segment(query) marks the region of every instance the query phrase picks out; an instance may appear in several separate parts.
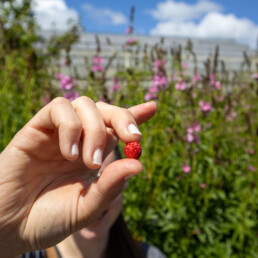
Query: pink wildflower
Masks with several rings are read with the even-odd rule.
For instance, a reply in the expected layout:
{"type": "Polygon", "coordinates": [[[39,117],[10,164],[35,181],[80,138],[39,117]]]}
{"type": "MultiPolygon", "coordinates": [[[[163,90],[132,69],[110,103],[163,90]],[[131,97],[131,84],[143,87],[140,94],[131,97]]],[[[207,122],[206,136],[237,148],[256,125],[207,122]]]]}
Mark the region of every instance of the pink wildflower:
{"type": "Polygon", "coordinates": [[[133,38],[129,38],[126,43],[128,45],[134,45],[136,42],[137,41],[133,38]]]}
{"type": "Polygon", "coordinates": [[[92,70],[94,72],[102,72],[103,71],[103,67],[98,65],[93,65],[92,70]]]}
{"type": "Polygon", "coordinates": [[[206,188],[206,184],[205,183],[201,183],[200,186],[202,189],[206,188]]]}
{"type": "Polygon", "coordinates": [[[185,62],[181,64],[181,66],[183,69],[187,69],[188,67],[188,63],[185,62]]]}
{"type": "Polygon", "coordinates": [[[191,143],[192,142],[193,142],[195,138],[194,135],[195,134],[189,133],[187,135],[187,142],[191,143]]]}
{"type": "Polygon", "coordinates": [[[197,73],[195,73],[193,78],[193,82],[196,83],[199,81],[200,81],[200,75],[197,73]]]}
{"type": "Polygon", "coordinates": [[[228,105],[224,106],[225,113],[226,112],[228,111],[230,107],[228,105]]]}
{"type": "Polygon", "coordinates": [[[118,92],[120,89],[120,85],[118,84],[113,84],[111,89],[112,89],[113,92],[118,92]]]}
{"type": "Polygon", "coordinates": [[[73,85],[77,82],[69,76],[65,76],[65,75],[60,74],[59,73],[58,78],[60,78],[60,89],[63,90],[70,90],[75,86],[73,85]]]}
{"type": "Polygon", "coordinates": [[[177,90],[184,91],[186,88],[187,87],[186,82],[181,79],[176,83],[175,87],[177,90]]]}
{"type": "Polygon", "coordinates": [[[199,144],[200,140],[196,133],[199,133],[201,131],[201,127],[200,124],[196,123],[197,124],[194,124],[187,129],[187,142],[191,143],[191,142],[195,141],[196,144],[199,144]]]}
{"type": "Polygon", "coordinates": [[[129,35],[127,34],[132,34],[133,32],[133,27],[132,26],[128,26],[125,31],[125,34],[129,35]]]}
{"type": "Polygon", "coordinates": [[[93,59],[93,64],[103,64],[104,62],[104,58],[98,56],[94,56],[93,59]]]}
{"type": "Polygon", "coordinates": [[[221,85],[220,81],[216,81],[215,83],[215,87],[217,90],[221,90],[221,85]]]}
{"type": "Polygon", "coordinates": [[[79,93],[76,91],[68,91],[70,92],[66,92],[64,93],[64,97],[70,101],[72,101],[79,97],[79,93]]]}
{"type": "Polygon", "coordinates": [[[157,98],[156,94],[155,94],[148,92],[145,94],[144,100],[145,98],[145,101],[153,100],[157,99],[157,98]]]}
{"type": "Polygon", "coordinates": [[[190,173],[191,169],[192,168],[188,165],[182,165],[182,169],[184,173],[190,173]]]}
{"type": "Polygon", "coordinates": [[[231,112],[231,113],[226,116],[226,120],[229,122],[231,122],[237,117],[237,113],[234,111],[231,112]]]}
{"type": "Polygon", "coordinates": [[[94,56],[92,62],[93,63],[92,70],[94,72],[102,72],[104,70],[103,66],[104,60],[104,58],[98,56],[94,56]]]}
{"type": "Polygon", "coordinates": [[[210,85],[213,86],[214,86],[215,82],[215,79],[214,74],[210,74],[209,77],[210,81],[210,85]]]}
{"type": "Polygon", "coordinates": [[[206,112],[210,112],[211,110],[211,104],[209,102],[201,101],[200,100],[199,105],[201,109],[201,111],[206,112]]]}
{"type": "Polygon", "coordinates": [[[167,79],[165,75],[161,75],[163,76],[160,76],[159,81],[160,86],[164,86],[168,83],[167,79]]]}
{"type": "Polygon", "coordinates": [[[214,81],[214,78],[215,80],[214,74],[209,74],[210,81],[214,81]]]}
{"type": "Polygon", "coordinates": [[[249,155],[253,155],[255,151],[253,150],[255,149],[251,149],[247,150],[247,152],[249,155]]]}
{"type": "Polygon", "coordinates": [[[192,93],[192,98],[195,98],[193,99],[197,98],[197,93],[195,92],[192,93]]]}
{"type": "Polygon", "coordinates": [[[156,59],[153,64],[153,69],[155,73],[157,73],[161,70],[164,70],[165,69],[166,61],[163,59],[156,59]]]}
{"type": "Polygon", "coordinates": [[[159,87],[156,85],[152,85],[151,87],[150,85],[149,92],[151,93],[155,93],[159,92],[159,87]]]}
{"type": "Polygon", "coordinates": [[[188,132],[191,133],[195,132],[199,133],[201,130],[201,125],[197,123],[192,125],[188,128],[188,132]]]}
{"type": "Polygon", "coordinates": [[[57,73],[59,74],[56,74],[55,78],[59,80],[60,80],[65,76],[61,73],[57,73]]]}
{"type": "Polygon", "coordinates": [[[215,81],[215,77],[214,74],[210,74],[209,76],[210,82],[210,86],[214,87],[218,90],[221,90],[221,82],[219,81],[215,81]]]}
{"type": "Polygon", "coordinates": [[[115,92],[119,91],[121,87],[120,88],[119,79],[118,78],[114,78],[113,80],[113,84],[111,88],[112,91],[115,92]]]}
{"type": "Polygon", "coordinates": [[[254,172],[256,171],[256,168],[254,166],[250,165],[248,167],[249,171],[254,172]]]}
{"type": "Polygon", "coordinates": [[[258,80],[258,73],[254,73],[256,74],[253,74],[253,79],[258,80]]]}
{"type": "Polygon", "coordinates": [[[161,75],[157,74],[155,76],[154,74],[153,81],[153,85],[155,86],[159,86],[164,87],[167,83],[168,82],[166,76],[162,74],[161,75]]]}

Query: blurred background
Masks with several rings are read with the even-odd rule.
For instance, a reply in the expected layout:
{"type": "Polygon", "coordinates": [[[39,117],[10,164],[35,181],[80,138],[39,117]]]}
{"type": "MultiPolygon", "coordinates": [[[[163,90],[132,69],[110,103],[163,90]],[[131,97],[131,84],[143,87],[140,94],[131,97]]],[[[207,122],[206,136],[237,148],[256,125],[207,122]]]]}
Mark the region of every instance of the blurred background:
{"type": "MultiPolygon", "coordinates": [[[[157,246],[169,257],[258,257],[258,199],[257,184],[258,160],[257,156],[258,124],[258,4],[257,0],[241,1],[204,0],[166,1],[132,1],[34,0],[1,0],[0,5],[0,147],[2,151],[18,130],[42,107],[58,96],[63,96],[71,101],[84,94],[97,101],[102,101],[127,108],[145,101],[156,100],[158,107],[157,115],[141,127],[143,152],[141,159],[144,168],[142,173],[131,180],[128,188],[124,194],[124,216],[135,238],[157,246]]],[[[122,151],[125,144],[119,143],[122,151]]]]}

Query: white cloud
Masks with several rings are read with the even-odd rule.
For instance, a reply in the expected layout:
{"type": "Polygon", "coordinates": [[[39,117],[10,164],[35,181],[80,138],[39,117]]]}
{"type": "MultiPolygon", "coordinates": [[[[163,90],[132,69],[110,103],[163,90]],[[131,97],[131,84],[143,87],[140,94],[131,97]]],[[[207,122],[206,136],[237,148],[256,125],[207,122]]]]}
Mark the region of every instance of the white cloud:
{"type": "Polygon", "coordinates": [[[247,44],[252,47],[255,47],[258,30],[258,25],[247,19],[241,19],[232,14],[224,14],[219,12],[223,8],[216,4],[205,0],[201,0],[192,6],[193,13],[190,12],[190,5],[186,4],[182,2],[178,3],[169,0],[159,4],[157,10],[151,12],[151,16],[159,21],[155,27],[149,32],[153,35],[165,35],[189,37],[222,38],[229,38],[234,39],[242,43],[247,44]],[[198,22],[194,19],[201,18],[198,22]],[[183,10],[183,5],[187,9],[183,10]]]}
{"type": "Polygon", "coordinates": [[[201,0],[195,4],[191,5],[183,2],[178,2],[171,0],[166,0],[168,1],[159,3],[156,9],[147,11],[149,13],[156,19],[159,20],[164,21],[168,20],[173,21],[179,21],[177,22],[184,21],[193,19],[197,19],[203,16],[205,13],[213,11],[221,11],[223,7],[215,3],[208,0],[201,0]]]}
{"type": "Polygon", "coordinates": [[[53,29],[53,25],[54,23],[54,28],[58,30],[65,30],[67,27],[67,21],[70,19],[77,21],[79,20],[79,16],[77,12],[73,9],[69,8],[66,4],[64,0],[34,0],[33,7],[33,12],[34,10],[36,20],[43,30],[49,30],[53,29]]]}
{"type": "Polygon", "coordinates": [[[127,20],[124,14],[120,12],[116,12],[111,10],[107,8],[97,8],[90,4],[85,4],[82,6],[88,16],[93,19],[100,24],[104,25],[105,24],[118,25],[122,25],[127,23],[127,20]]]}

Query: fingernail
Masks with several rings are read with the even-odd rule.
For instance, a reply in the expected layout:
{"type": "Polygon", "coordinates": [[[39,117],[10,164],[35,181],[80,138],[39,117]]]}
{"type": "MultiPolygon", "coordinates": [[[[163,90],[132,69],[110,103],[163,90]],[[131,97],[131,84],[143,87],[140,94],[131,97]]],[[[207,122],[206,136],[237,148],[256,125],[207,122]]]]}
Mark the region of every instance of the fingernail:
{"type": "Polygon", "coordinates": [[[133,124],[129,124],[128,128],[129,132],[133,134],[137,134],[142,135],[138,128],[133,124]]]}
{"type": "Polygon", "coordinates": [[[124,178],[125,183],[127,181],[135,175],[132,174],[130,174],[124,178]]]}
{"type": "Polygon", "coordinates": [[[97,148],[94,153],[93,158],[93,164],[100,165],[102,164],[102,150],[99,148],[97,148]]]}
{"type": "Polygon", "coordinates": [[[79,154],[78,144],[76,143],[75,142],[72,146],[72,155],[75,156],[79,154]]]}

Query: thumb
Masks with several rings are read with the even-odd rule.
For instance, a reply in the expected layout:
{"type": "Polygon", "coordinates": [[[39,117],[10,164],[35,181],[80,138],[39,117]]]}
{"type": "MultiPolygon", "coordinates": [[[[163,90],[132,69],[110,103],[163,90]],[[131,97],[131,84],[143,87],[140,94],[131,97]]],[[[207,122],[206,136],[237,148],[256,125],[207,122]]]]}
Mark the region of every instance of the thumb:
{"type": "Polygon", "coordinates": [[[79,202],[78,208],[79,222],[78,227],[80,228],[88,226],[94,222],[103,211],[107,209],[109,205],[123,190],[125,185],[130,177],[136,175],[142,171],[142,165],[140,161],[133,159],[122,159],[113,162],[106,167],[103,171],[99,178],[92,183],[85,193],[82,193],[82,197],[79,202]]]}

